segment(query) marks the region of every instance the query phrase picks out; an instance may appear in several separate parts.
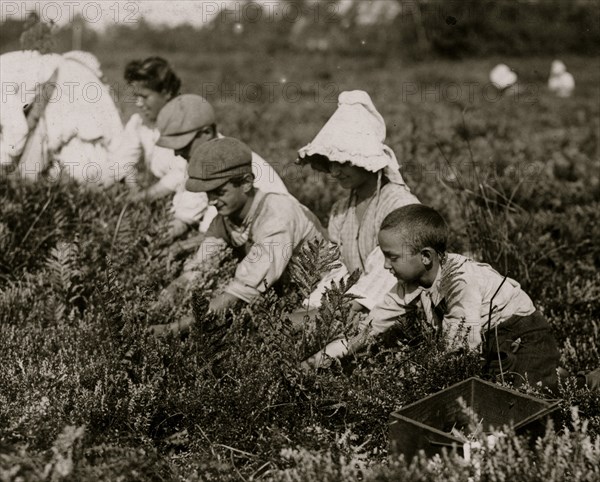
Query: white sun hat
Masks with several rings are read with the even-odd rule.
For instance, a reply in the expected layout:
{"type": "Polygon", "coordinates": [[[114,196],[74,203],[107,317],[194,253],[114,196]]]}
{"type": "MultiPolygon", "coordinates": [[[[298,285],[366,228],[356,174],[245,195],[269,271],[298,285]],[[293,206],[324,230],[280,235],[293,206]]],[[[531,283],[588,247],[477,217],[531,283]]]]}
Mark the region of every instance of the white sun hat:
{"type": "Polygon", "coordinates": [[[366,92],[359,90],[342,92],[339,96],[337,109],[312,141],[298,151],[300,163],[310,162],[312,156],[325,156],[330,162],[347,163],[374,173],[382,171],[389,181],[398,184],[405,184],[399,171],[400,167],[393,151],[385,145],[386,129],[384,119],[375,107],[370,97],[366,92]]]}
{"type": "Polygon", "coordinates": [[[493,85],[499,90],[503,90],[508,88],[516,83],[518,79],[517,74],[513,71],[505,64],[498,64],[491,70],[490,75],[490,80],[493,85]]]}
{"type": "Polygon", "coordinates": [[[565,72],[566,72],[566,67],[564,63],[560,60],[557,59],[552,62],[551,67],[551,74],[554,75],[559,75],[565,72]]]}

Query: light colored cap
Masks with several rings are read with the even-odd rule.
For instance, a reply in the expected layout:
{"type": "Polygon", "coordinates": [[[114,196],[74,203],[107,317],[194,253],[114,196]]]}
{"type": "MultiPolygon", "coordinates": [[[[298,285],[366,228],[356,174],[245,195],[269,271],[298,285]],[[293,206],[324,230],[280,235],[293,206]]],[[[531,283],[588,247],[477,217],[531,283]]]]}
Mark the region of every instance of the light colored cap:
{"type": "Polygon", "coordinates": [[[516,83],[518,79],[517,74],[513,71],[505,64],[497,64],[490,72],[490,81],[497,89],[502,90],[506,89],[516,83]]]}
{"type": "Polygon", "coordinates": [[[200,96],[192,94],[185,94],[176,97],[168,102],[160,111],[157,118],[156,125],[161,135],[157,142],[158,146],[177,150],[186,147],[196,136],[198,130],[216,123],[215,113],[213,108],[207,100],[200,96]]]}
{"type": "Polygon", "coordinates": [[[554,60],[551,65],[551,74],[556,75],[562,74],[567,71],[566,70],[566,66],[562,61],[558,60],[554,60]]]}

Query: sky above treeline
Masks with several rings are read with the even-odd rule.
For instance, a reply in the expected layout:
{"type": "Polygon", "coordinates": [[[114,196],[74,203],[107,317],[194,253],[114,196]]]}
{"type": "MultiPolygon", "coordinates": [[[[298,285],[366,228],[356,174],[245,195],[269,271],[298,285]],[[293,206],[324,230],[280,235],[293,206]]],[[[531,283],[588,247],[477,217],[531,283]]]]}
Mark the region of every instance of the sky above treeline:
{"type": "Polygon", "coordinates": [[[89,27],[100,30],[114,24],[134,24],[143,19],[151,24],[173,26],[185,23],[189,23],[195,26],[200,26],[209,22],[221,9],[235,7],[236,0],[179,0],[171,1],[155,0],[119,1],[113,0],[91,1],[85,0],[31,1],[17,1],[3,0],[0,4],[0,21],[12,20],[23,20],[33,11],[37,12],[44,21],[54,21],[57,25],[62,26],[69,24],[77,16],[81,16],[89,27]]]}
{"type": "MultiPolygon", "coordinates": [[[[142,19],[154,25],[174,26],[187,23],[199,28],[210,22],[222,9],[227,9],[232,21],[257,20],[259,15],[263,18],[270,15],[274,19],[282,17],[290,21],[297,21],[301,13],[298,8],[282,0],[254,0],[263,7],[262,13],[245,0],[175,0],[171,1],[161,0],[102,0],[98,1],[78,0],[22,0],[1,0],[0,5],[0,21],[12,20],[24,20],[30,12],[36,11],[45,22],[53,21],[60,26],[68,25],[78,15],[82,17],[90,28],[102,30],[111,25],[120,24],[129,24],[133,26],[142,19]]],[[[397,3],[390,0],[361,0],[360,8],[368,16],[397,3]]],[[[319,0],[308,0],[318,5],[323,5],[322,15],[330,15],[335,12],[339,13],[348,9],[354,0],[340,0],[335,7],[327,7],[319,0]]]]}

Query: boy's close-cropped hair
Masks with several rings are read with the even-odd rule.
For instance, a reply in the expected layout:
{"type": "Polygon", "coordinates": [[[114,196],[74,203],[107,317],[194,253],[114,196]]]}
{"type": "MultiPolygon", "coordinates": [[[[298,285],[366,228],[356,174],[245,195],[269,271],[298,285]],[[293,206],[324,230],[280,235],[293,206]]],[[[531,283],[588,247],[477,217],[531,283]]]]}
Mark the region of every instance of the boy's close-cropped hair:
{"type": "Polygon", "coordinates": [[[420,204],[410,204],[397,209],[393,211],[385,217],[380,227],[380,231],[391,231],[403,236],[405,241],[414,255],[424,248],[428,247],[433,248],[438,254],[445,254],[447,247],[448,231],[448,227],[445,221],[439,213],[433,208],[420,204]]]}
{"type": "Polygon", "coordinates": [[[181,81],[172,69],[169,63],[164,59],[160,57],[150,57],[143,60],[135,60],[128,63],[125,69],[124,78],[129,83],[136,82],[140,82],[147,88],[160,93],[166,92],[170,94],[174,97],[180,94],[181,81]]]}

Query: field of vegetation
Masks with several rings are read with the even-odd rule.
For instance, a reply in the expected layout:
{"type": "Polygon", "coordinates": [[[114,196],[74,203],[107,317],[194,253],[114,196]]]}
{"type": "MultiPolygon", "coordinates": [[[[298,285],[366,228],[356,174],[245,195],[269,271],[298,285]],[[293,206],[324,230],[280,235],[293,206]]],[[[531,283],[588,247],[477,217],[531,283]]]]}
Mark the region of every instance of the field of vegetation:
{"type": "MultiPolygon", "coordinates": [[[[219,319],[203,314],[206,299],[231,272],[232,262],[226,255],[218,266],[208,267],[192,291],[174,308],[152,305],[159,290],[177,275],[183,260],[166,258],[161,243],[167,216],[167,202],[127,205],[124,185],[110,192],[96,192],[60,182],[26,184],[3,175],[0,184],[0,480],[260,480],[291,481],[478,480],[600,481],[600,395],[566,382],[560,389],[561,404],[553,425],[533,447],[510,433],[469,465],[456,456],[408,461],[388,457],[388,414],[403,406],[480,372],[477,354],[449,355],[442,340],[426,332],[418,346],[410,348],[393,343],[372,349],[343,364],[305,375],[298,363],[347,325],[348,300],[342,287],[331,292],[316,324],[292,335],[281,313],[297,306],[305,285],[271,296],[244,311],[219,319]],[[173,320],[192,303],[199,322],[187,338],[156,339],[146,333],[146,326],[173,320]]],[[[293,193],[326,223],[328,210],[342,192],[326,176],[295,166],[296,150],[309,142],[336,107],[337,93],[355,88],[368,91],[388,125],[387,143],[395,150],[408,184],[422,202],[441,210],[452,228],[452,251],[467,252],[520,282],[552,325],[561,349],[561,365],[573,373],[600,367],[600,132],[599,72],[597,59],[573,56],[562,58],[578,83],[572,99],[557,99],[545,89],[552,57],[504,58],[409,62],[400,59],[320,53],[197,52],[149,51],[140,44],[137,49],[97,51],[125,120],[135,107],[120,75],[127,60],[159,54],[169,59],[183,80],[183,92],[203,94],[214,104],[222,133],[240,138],[273,164],[293,193]],[[502,60],[518,72],[519,86],[500,95],[488,83],[488,70],[502,60]]],[[[312,269],[322,260],[314,253],[303,261],[312,269]]]]}

